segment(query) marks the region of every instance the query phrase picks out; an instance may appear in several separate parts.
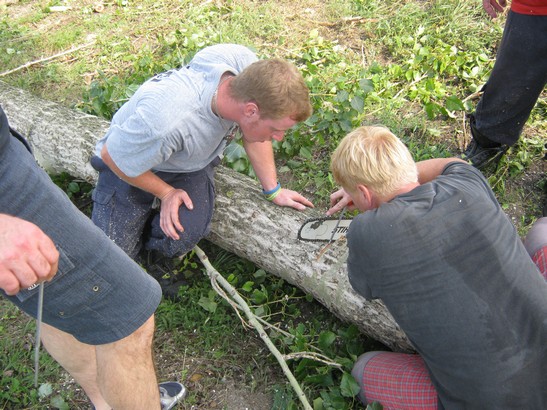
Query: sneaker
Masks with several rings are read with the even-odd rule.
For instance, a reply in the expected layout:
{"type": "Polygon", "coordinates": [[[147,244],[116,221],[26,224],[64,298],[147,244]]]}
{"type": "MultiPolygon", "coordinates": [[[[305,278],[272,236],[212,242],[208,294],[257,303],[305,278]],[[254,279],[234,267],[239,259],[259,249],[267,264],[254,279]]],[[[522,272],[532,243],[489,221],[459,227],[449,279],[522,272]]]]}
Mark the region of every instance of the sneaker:
{"type": "Polygon", "coordinates": [[[180,383],[176,382],[163,382],[159,384],[161,410],[169,410],[173,408],[185,397],[187,392],[185,386],[180,383]]]}
{"type": "Polygon", "coordinates": [[[493,164],[497,164],[501,158],[509,148],[507,145],[503,145],[496,147],[489,148],[485,148],[480,145],[473,139],[466,148],[463,154],[463,159],[468,161],[476,168],[481,170],[488,166],[493,164]]]}

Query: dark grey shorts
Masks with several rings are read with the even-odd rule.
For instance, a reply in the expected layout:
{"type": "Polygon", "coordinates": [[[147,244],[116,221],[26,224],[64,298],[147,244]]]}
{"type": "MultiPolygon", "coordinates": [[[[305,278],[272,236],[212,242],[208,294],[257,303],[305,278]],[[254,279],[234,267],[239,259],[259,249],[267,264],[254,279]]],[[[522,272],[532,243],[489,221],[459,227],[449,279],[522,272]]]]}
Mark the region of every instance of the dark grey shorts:
{"type": "MultiPolygon", "coordinates": [[[[36,224],[54,241],[60,253],[59,269],[52,281],[45,283],[44,294],[43,321],[48,324],[72,335],[81,342],[94,345],[114,342],[131,334],[153,315],[161,299],[161,289],[158,283],[135,263],[83,214],[78,210],[42,169],[38,167],[33,157],[18,140],[12,138],[6,150],[0,153],[0,213],[13,215],[36,224]]],[[[4,295],[25,312],[36,317],[38,287],[19,292],[16,296],[4,295]]]]}

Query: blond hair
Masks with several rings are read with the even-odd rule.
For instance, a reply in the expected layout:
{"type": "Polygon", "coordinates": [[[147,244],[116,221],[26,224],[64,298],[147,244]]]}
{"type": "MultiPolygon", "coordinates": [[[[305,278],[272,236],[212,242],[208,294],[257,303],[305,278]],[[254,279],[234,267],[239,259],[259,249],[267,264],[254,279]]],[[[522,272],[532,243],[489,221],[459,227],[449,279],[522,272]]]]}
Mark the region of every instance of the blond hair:
{"type": "Polygon", "coordinates": [[[304,121],[312,114],[308,88],[302,76],[296,67],[287,61],[280,59],[271,59],[267,60],[260,60],[247,67],[230,82],[230,95],[238,101],[247,102],[254,102],[259,108],[261,117],[274,120],[288,117],[298,122],[304,121]]]}
{"type": "Polygon", "coordinates": [[[354,191],[358,185],[363,185],[370,189],[383,198],[387,198],[403,186],[418,182],[418,173],[416,165],[408,149],[400,139],[383,126],[364,126],[356,129],[343,138],[333,155],[331,161],[331,169],[336,182],[349,192],[354,191]]]}

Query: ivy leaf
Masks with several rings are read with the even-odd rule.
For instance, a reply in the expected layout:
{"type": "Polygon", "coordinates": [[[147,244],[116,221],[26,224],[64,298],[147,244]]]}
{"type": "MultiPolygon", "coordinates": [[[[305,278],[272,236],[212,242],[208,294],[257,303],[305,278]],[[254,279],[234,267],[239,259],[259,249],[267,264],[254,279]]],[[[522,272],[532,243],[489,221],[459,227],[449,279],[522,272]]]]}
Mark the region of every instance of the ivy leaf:
{"type": "Polygon", "coordinates": [[[255,283],[251,281],[247,281],[242,287],[243,290],[247,292],[251,292],[254,284],[255,283]]]}
{"type": "Polygon", "coordinates": [[[333,344],[336,339],[336,334],[330,331],[325,331],[320,334],[319,338],[318,343],[321,349],[326,350],[333,344]]]}
{"type": "Polygon", "coordinates": [[[351,105],[356,111],[361,112],[363,111],[364,107],[364,101],[362,97],[358,96],[354,96],[351,101],[351,105]]]}
{"type": "Polygon", "coordinates": [[[232,141],[226,148],[224,152],[226,158],[230,163],[234,162],[239,159],[247,157],[244,148],[239,144],[235,141],[232,141]]]}
{"type": "Polygon", "coordinates": [[[427,116],[430,120],[434,119],[435,116],[438,111],[437,105],[433,103],[429,103],[425,105],[425,109],[427,116]]]}
{"type": "Polygon", "coordinates": [[[355,380],[349,373],[344,372],[341,383],[340,387],[342,396],[347,397],[353,397],[358,394],[360,390],[360,386],[355,380]]]}
{"type": "Polygon", "coordinates": [[[359,85],[364,92],[367,93],[374,91],[374,85],[371,79],[362,79],[359,81],[359,85]]]}
{"type": "Polygon", "coordinates": [[[451,96],[447,98],[446,103],[446,109],[450,111],[461,111],[465,110],[465,108],[461,100],[455,96],[451,96]]]}
{"type": "Polygon", "coordinates": [[[38,390],[38,394],[40,398],[43,398],[48,396],[52,394],[53,390],[51,384],[49,383],[43,383],[45,384],[41,384],[38,390]]]}
{"type": "Polygon", "coordinates": [[[252,294],[252,299],[254,303],[258,304],[262,304],[267,302],[267,294],[263,291],[256,289],[255,289],[252,294]]]}
{"type": "Polygon", "coordinates": [[[51,399],[51,403],[52,407],[56,408],[60,410],[69,410],[70,408],[68,404],[65,401],[60,395],[56,395],[51,399]]]}
{"type": "Polygon", "coordinates": [[[201,297],[198,303],[202,308],[211,313],[215,313],[217,307],[217,303],[210,299],[206,297],[201,297]]]}

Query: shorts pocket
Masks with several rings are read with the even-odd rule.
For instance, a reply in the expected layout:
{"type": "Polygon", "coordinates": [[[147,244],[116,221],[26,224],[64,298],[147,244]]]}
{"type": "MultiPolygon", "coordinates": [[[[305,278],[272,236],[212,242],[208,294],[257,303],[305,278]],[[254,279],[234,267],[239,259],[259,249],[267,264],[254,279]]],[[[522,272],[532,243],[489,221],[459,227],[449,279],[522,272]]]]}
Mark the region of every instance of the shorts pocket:
{"type": "Polygon", "coordinates": [[[114,195],[114,191],[106,191],[102,189],[96,188],[95,188],[92,193],[92,200],[96,203],[102,205],[106,205],[110,203],[114,195]]]}
{"type": "MultiPolygon", "coordinates": [[[[67,273],[73,270],[75,266],[65,253],[61,248],[57,247],[59,254],[58,270],[52,279],[52,280],[48,282],[44,282],[44,290],[50,286],[61,278],[67,273]]],[[[35,284],[26,289],[23,289],[18,292],[16,296],[20,302],[24,302],[29,298],[34,296],[39,290],[39,284],[35,284]]]]}
{"type": "MultiPolygon", "coordinates": [[[[73,259],[62,249],[58,249],[60,254],[59,264],[59,268],[57,273],[51,281],[44,283],[44,318],[48,318],[67,319],[77,315],[95,305],[100,304],[111,291],[113,286],[109,280],[85,264],[73,259]]],[[[30,288],[20,291],[16,296],[22,303],[39,292],[39,285],[35,285],[30,288]]]]}

